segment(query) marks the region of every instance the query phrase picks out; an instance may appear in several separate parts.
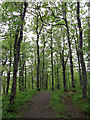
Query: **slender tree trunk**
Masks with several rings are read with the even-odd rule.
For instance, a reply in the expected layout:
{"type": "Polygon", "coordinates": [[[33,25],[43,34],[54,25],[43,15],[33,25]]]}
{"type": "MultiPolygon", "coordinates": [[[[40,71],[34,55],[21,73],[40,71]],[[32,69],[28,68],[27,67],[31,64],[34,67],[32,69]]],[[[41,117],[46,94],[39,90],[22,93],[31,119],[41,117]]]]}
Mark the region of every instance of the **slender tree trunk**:
{"type": "Polygon", "coordinates": [[[37,25],[36,29],[37,37],[37,88],[39,91],[39,67],[40,63],[39,52],[39,39],[38,26],[38,17],[39,17],[37,12],[37,25]]]}
{"type": "Polygon", "coordinates": [[[10,78],[10,69],[7,74],[7,83],[6,94],[8,95],[9,88],[10,78]]]}
{"type": "MultiPolygon", "coordinates": [[[[70,38],[69,30],[68,23],[66,15],[66,9],[65,11],[65,15],[64,19],[66,24],[67,32],[68,41],[69,49],[70,61],[71,73],[71,75],[72,87],[75,87],[74,78],[73,66],[72,55],[71,45],[70,38]]],[[[65,10],[66,8],[66,2],[65,4],[65,10]]]]}
{"type": "Polygon", "coordinates": [[[33,88],[33,71],[32,67],[33,63],[32,63],[31,67],[32,79],[32,90],[33,88]]]}
{"type": "Polygon", "coordinates": [[[46,84],[45,89],[48,89],[48,74],[46,74],[46,84]]]}
{"type": "Polygon", "coordinates": [[[51,80],[49,75],[49,89],[51,89],[51,80]]]}
{"type": "Polygon", "coordinates": [[[51,30],[51,61],[52,73],[52,90],[54,90],[54,84],[53,71],[53,49],[52,45],[53,45],[52,32],[52,28],[51,30]]]}
{"type": "Polygon", "coordinates": [[[69,86],[70,89],[71,85],[69,77],[69,71],[68,73],[68,76],[69,86]]]}
{"type": "Polygon", "coordinates": [[[25,61],[25,56],[26,55],[22,54],[22,60],[21,64],[22,62],[21,67],[21,81],[22,87],[21,85],[23,92],[24,90],[24,86],[25,88],[24,81],[24,73],[25,61]]]}
{"type": "Polygon", "coordinates": [[[63,81],[64,87],[64,91],[67,91],[66,86],[66,79],[65,70],[65,66],[63,64],[63,81]]]}
{"type": "Polygon", "coordinates": [[[82,69],[82,92],[83,98],[86,98],[87,94],[87,76],[85,64],[83,56],[83,53],[82,48],[83,44],[82,31],[81,23],[80,18],[79,12],[80,6],[80,2],[77,2],[77,19],[79,30],[79,47],[80,51],[79,49],[80,61],[82,69]]]}
{"type": "MultiPolygon", "coordinates": [[[[10,58],[9,62],[10,60],[9,66],[9,70],[7,74],[7,83],[6,94],[8,95],[9,86],[10,80],[10,73],[11,69],[10,71],[11,67],[12,61],[11,55],[12,57],[12,43],[10,43],[10,58]]],[[[10,35],[10,37],[11,37],[11,36],[10,35]]]]}
{"type": "MultiPolygon", "coordinates": [[[[21,42],[23,38],[23,23],[25,16],[27,7],[27,3],[25,1],[24,4],[24,9],[23,14],[21,10],[21,15],[22,25],[20,27],[20,36],[18,40],[19,30],[17,30],[15,38],[14,49],[14,58],[13,71],[13,80],[11,92],[10,103],[12,106],[14,103],[14,101],[16,93],[17,81],[17,77],[18,65],[20,50],[20,48],[21,42]]],[[[22,8],[22,5],[21,6],[22,8]]]]}
{"type": "Polygon", "coordinates": [[[40,90],[42,87],[42,83],[41,72],[40,75],[40,90]]]}
{"type": "Polygon", "coordinates": [[[33,74],[32,76],[32,90],[33,88],[33,74]]]}
{"type": "Polygon", "coordinates": [[[57,87],[57,70],[55,65],[55,61],[54,63],[54,66],[55,70],[54,74],[55,82],[55,90],[57,87]]]}
{"type": "Polygon", "coordinates": [[[26,63],[25,64],[25,89],[27,86],[26,87],[27,78],[27,74],[26,63]]]}
{"type": "Polygon", "coordinates": [[[6,90],[5,83],[6,78],[4,76],[3,88],[3,93],[4,95],[6,93],[5,88],[6,90]]]}
{"type": "Polygon", "coordinates": [[[5,94],[5,85],[3,85],[3,94],[5,94]]]}
{"type": "Polygon", "coordinates": [[[19,91],[21,91],[21,58],[19,58],[19,91]]]}
{"type": "MultiPolygon", "coordinates": [[[[90,17],[89,19],[90,13],[90,0],[89,0],[88,5],[88,57],[87,70],[87,78],[89,82],[90,74],[90,17]]],[[[90,85],[90,84],[88,84],[88,88],[90,85]]]]}
{"type": "Polygon", "coordinates": [[[57,68],[57,89],[60,89],[59,80],[59,76],[58,69],[58,65],[57,68]]]}
{"type": "Polygon", "coordinates": [[[28,84],[29,90],[30,88],[30,80],[29,78],[28,84]]]}
{"type": "Polygon", "coordinates": [[[18,58],[19,60],[17,53],[16,48],[14,48],[14,59],[13,72],[13,80],[11,94],[10,103],[11,105],[14,104],[14,101],[16,93],[17,80],[17,76],[18,62],[18,58]]]}
{"type": "Polygon", "coordinates": [[[76,51],[78,62],[79,71],[77,72],[79,72],[79,76],[80,86],[82,86],[82,82],[81,73],[81,68],[80,61],[80,57],[77,46],[78,40],[78,36],[77,29],[75,27],[76,31],[77,42],[76,43],[75,37],[74,35],[75,45],[76,51]]]}
{"type": "Polygon", "coordinates": [[[43,38],[44,42],[43,45],[44,43],[43,52],[43,62],[42,75],[42,89],[44,86],[43,87],[44,83],[44,56],[45,44],[45,38],[43,34],[43,38]]]}
{"type": "Polygon", "coordinates": [[[62,59],[61,57],[62,62],[63,74],[63,79],[64,91],[67,91],[66,86],[66,79],[65,68],[66,68],[64,60],[64,49],[62,52],[62,59]]]}
{"type": "Polygon", "coordinates": [[[57,83],[57,89],[60,89],[59,78],[59,73],[58,60],[58,55],[57,58],[57,64],[56,71],[56,75],[57,81],[56,79],[57,83]]]}
{"type": "MultiPolygon", "coordinates": [[[[7,63],[7,56],[6,53],[5,53],[6,58],[5,61],[2,61],[3,68],[6,64],[7,63]]],[[[6,91],[5,91],[5,78],[4,78],[4,84],[3,84],[3,94],[5,94],[6,91]]],[[[1,71],[1,76],[3,76],[3,70],[1,71]]],[[[0,82],[1,83],[1,81],[0,82]]],[[[3,82],[3,81],[2,82],[3,82]]],[[[1,87],[1,86],[0,86],[1,87]]],[[[1,89],[1,88],[0,89],[1,89]]]]}

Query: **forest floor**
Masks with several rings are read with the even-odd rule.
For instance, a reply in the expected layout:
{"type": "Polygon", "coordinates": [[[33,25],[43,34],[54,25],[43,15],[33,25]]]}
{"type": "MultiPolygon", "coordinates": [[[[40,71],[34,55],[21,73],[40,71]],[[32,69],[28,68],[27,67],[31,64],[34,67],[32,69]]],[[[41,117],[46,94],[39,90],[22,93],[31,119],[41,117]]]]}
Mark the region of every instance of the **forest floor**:
{"type": "Polygon", "coordinates": [[[56,118],[56,115],[55,114],[49,105],[50,97],[50,92],[46,91],[42,91],[38,92],[33,98],[32,96],[32,102],[29,104],[28,105],[26,109],[17,117],[21,118],[56,118]]]}
{"type": "Polygon", "coordinates": [[[64,92],[64,95],[62,99],[62,101],[64,104],[66,108],[67,112],[67,113],[66,117],[73,118],[77,118],[75,119],[80,118],[85,118],[87,117],[83,114],[78,106],[74,104],[71,98],[72,97],[65,95],[68,93],[65,94],[64,92]],[[68,115],[68,116],[67,117],[67,115],[68,115]]]}
{"type": "MultiPolygon", "coordinates": [[[[32,98],[31,102],[27,105],[26,109],[25,109],[16,117],[19,118],[57,118],[57,116],[56,116],[54,111],[52,109],[49,103],[50,103],[50,97],[51,93],[48,91],[39,91],[41,92],[36,92],[38,93],[34,96],[32,98]]],[[[65,95],[60,102],[64,104],[67,110],[66,114],[65,112],[65,117],[68,118],[84,118],[84,115],[83,114],[78,107],[79,106],[75,106],[72,101],[70,97],[68,97],[65,95]]]]}

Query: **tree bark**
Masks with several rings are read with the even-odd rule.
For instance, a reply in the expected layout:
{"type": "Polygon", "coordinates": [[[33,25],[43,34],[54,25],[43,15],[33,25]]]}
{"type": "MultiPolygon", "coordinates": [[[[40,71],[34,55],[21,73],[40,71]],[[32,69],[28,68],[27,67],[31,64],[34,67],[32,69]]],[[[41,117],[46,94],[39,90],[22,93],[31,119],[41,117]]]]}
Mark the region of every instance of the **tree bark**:
{"type": "Polygon", "coordinates": [[[37,25],[36,29],[37,39],[36,43],[37,41],[37,88],[39,91],[39,67],[40,63],[39,52],[39,39],[38,26],[38,18],[39,16],[37,12],[37,25]]]}
{"type": "Polygon", "coordinates": [[[44,44],[43,51],[43,62],[42,75],[42,89],[44,86],[44,64],[45,66],[44,60],[44,56],[45,52],[44,54],[45,48],[45,38],[43,34],[43,39],[44,41],[43,46],[44,44]]]}
{"type": "Polygon", "coordinates": [[[59,89],[60,89],[59,78],[59,73],[58,60],[58,56],[55,57],[57,57],[56,61],[58,61],[54,64],[56,64],[56,69],[55,73],[56,81],[56,88],[59,89]]]}
{"type": "Polygon", "coordinates": [[[19,59],[19,91],[21,91],[21,56],[19,59]]]}
{"type": "MultiPolygon", "coordinates": [[[[11,67],[12,61],[11,55],[12,57],[12,43],[10,43],[10,56],[9,63],[10,61],[9,66],[9,70],[7,74],[7,83],[6,94],[8,95],[9,86],[10,80],[10,73],[11,69],[10,71],[11,67]]],[[[10,36],[11,38],[11,35],[10,36]]]]}
{"type": "Polygon", "coordinates": [[[74,35],[74,38],[76,51],[78,62],[79,72],[78,70],[79,76],[80,86],[82,86],[82,82],[81,73],[81,68],[80,61],[80,57],[77,46],[78,40],[78,35],[76,27],[75,30],[76,28],[76,32],[77,42],[74,35]]]}
{"type": "Polygon", "coordinates": [[[22,58],[21,71],[21,78],[22,88],[23,92],[25,87],[24,82],[24,74],[25,62],[25,56],[26,55],[22,54],[22,58]]]}
{"type": "Polygon", "coordinates": [[[27,7],[27,3],[25,1],[24,4],[24,9],[22,14],[22,10],[21,12],[21,16],[22,24],[20,27],[20,36],[18,40],[19,32],[18,28],[15,36],[14,50],[14,58],[13,71],[13,80],[11,92],[10,103],[12,106],[14,103],[14,101],[16,93],[17,81],[17,77],[18,65],[20,50],[20,48],[21,42],[23,38],[23,23],[25,16],[27,7]]]}
{"type": "Polygon", "coordinates": [[[27,80],[27,74],[26,63],[25,64],[25,89],[27,86],[26,84],[27,80]]]}
{"type": "Polygon", "coordinates": [[[46,84],[45,89],[48,89],[48,73],[46,73],[46,84]]]}
{"type": "Polygon", "coordinates": [[[31,67],[32,79],[32,90],[33,88],[33,67],[32,69],[33,61],[31,67]]]}
{"type": "Polygon", "coordinates": [[[51,29],[51,61],[52,73],[52,90],[54,90],[54,84],[53,71],[53,46],[52,48],[53,43],[52,32],[52,27],[51,29]]]}
{"type": "MultiPolygon", "coordinates": [[[[66,73],[65,75],[66,65],[64,59],[64,50],[62,50],[62,59],[61,57],[63,71],[63,79],[64,91],[67,91],[66,84],[66,73]]],[[[64,48],[63,47],[63,49],[64,49],[64,48]]]]}
{"type": "Polygon", "coordinates": [[[80,2],[77,2],[77,19],[79,30],[79,47],[80,51],[79,49],[80,61],[82,69],[82,94],[83,98],[86,98],[87,96],[87,76],[85,64],[83,56],[83,52],[82,48],[83,44],[82,31],[81,22],[79,12],[80,6],[80,2]]]}
{"type": "Polygon", "coordinates": [[[64,12],[65,12],[64,20],[66,24],[67,31],[67,35],[69,48],[70,61],[71,73],[71,75],[72,87],[75,87],[74,78],[73,66],[72,55],[71,45],[70,38],[69,30],[68,23],[66,15],[66,2],[65,4],[65,8],[64,12]]]}

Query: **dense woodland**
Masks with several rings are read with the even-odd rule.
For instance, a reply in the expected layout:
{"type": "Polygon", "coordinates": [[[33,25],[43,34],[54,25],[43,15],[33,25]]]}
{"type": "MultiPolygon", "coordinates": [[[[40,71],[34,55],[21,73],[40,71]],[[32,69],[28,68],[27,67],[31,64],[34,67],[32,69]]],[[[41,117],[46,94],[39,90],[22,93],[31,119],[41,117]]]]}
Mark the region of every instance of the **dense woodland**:
{"type": "MultiPolygon", "coordinates": [[[[89,99],[88,93],[90,82],[89,83],[90,75],[89,59],[90,39],[89,28],[90,28],[88,12],[89,7],[89,3],[77,2],[63,2],[60,0],[60,2],[51,1],[47,2],[32,2],[34,1],[28,2],[3,2],[0,6],[2,17],[2,21],[0,24],[1,28],[0,32],[0,39],[1,37],[0,45],[2,56],[0,60],[2,64],[1,74],[2,78],[2,87],[0,87],[2,98],[2,108],[3,114],[2,112],[3,117],[9,113],[13,111],[12,108],[15,109],[15,105],[19,106],[16,104],[17,96],[21,95],[21,96],[25,93],[33,95],[36,91],[46,90],[53,91],[58,90],[58,91],[62,90],[67,93],[71,88],[75,93],[75,91],[80,92],[80,97],[83,99],[89,99]]],[[[23,102],[25,98],[24,95],[23,102]]],[[[8,116],[10,118],[10,113],[8,116]]],[[[1,85],[1,80],[0,83],[1,85]]]]}

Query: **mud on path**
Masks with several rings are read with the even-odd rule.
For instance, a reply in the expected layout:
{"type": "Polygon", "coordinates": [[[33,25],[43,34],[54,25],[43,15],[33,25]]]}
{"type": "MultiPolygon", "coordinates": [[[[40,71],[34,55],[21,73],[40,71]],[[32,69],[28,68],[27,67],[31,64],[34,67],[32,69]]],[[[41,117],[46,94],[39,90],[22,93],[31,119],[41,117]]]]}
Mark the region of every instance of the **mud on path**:
{"type": "Polygon", "coordinates": [[[28,104],[28,106],[19,117],[20,118],[56,118],[56,116],[52,110],[49,105],[50,97],[50,92],[46,91],[42,91],[38,92],[33,98],[32,96],[32,103],[30,104],[28,104]]]}

